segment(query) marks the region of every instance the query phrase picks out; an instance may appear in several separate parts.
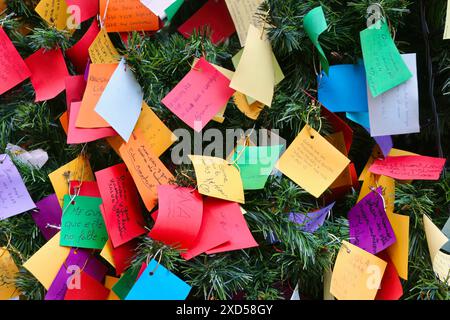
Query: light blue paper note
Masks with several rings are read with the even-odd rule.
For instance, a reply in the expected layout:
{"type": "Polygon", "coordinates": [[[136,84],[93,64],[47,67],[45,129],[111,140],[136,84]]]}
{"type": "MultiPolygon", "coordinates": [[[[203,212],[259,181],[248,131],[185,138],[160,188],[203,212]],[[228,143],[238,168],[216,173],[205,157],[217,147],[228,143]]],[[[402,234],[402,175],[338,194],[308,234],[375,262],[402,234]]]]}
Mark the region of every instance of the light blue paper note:
{"type": "Polygon", "coordinates": [[[352,121],[356,123],[357,123],[365,128],[370,128],[369,113],[370,112],[347,112],[346,115],[347,118],[352,121]]]}
{"type": "Polygon", "coordinates": [[[172,273],[163,266],[153,259],[139,278],[124,300],[185,300],[190,292],[191,288],[189,285],[172,273]]]}
{"type": "Polygon", "coordinates": [[[99,100],[96,106],[95,111],[110,124],[125,141],[128,141],[137,122],[140,115],[143,101],[143,92],[133,73],[126,64],[123,57],[117,68],[113,74],[99,100]]]}

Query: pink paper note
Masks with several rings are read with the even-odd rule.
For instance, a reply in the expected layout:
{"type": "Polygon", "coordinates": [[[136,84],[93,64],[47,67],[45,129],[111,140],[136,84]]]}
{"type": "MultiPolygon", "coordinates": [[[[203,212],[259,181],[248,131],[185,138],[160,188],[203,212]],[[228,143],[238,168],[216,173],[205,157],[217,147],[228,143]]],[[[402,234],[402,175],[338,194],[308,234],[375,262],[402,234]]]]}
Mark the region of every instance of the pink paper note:
{"type": "Polygon", "coordinates": [[[221,73],[203,58],[201,58],[194,67],[162,101],[165,105],[183,121],[197,132],[201,131],[204,127],[218,112],[228,101],[235,91],[229,87],[230,80],[221,73]]]}
{"type": "Polygon", "coordinates": [[[66,55],[71,61],[75,67],[78,73],[81,74],[84,72],[89,58],[89,54],[88,50],[93,41],[94,41],[100,30],[98,26],[97,22],[94,18],[94,20],[89,28],[80,40],[76,44],[66,51],[66,55]]]}

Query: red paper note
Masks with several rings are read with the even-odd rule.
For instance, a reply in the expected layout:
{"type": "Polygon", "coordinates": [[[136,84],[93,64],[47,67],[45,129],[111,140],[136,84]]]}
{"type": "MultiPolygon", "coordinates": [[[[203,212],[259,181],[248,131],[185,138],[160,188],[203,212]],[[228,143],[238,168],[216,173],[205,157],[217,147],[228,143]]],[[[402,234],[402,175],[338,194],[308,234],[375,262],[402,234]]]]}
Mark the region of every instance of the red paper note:
{"type": "Polygon", "coordinates": [[[210,214],[214,222],[211,226],[211,232],[225,232],[228,236],[228,242],[206,251],[207,254],[217,253],[255,247],[259,245],[254,239],[248,227],[239,205],[238,203],[212,198],[207,198],[204,202],[204,210],[210,210],[210,214]]]}
{"type": "Polygon", "coordinates": [[[158,214],[155,225],[149,234],[152,239],[160,241],[179,249],[186,249],[190,247],[198,235],[202,221],[203,209],[203,205],[202,196],[195,190],[180,187],[172,185],[162,185],[158,187],[158,214]]]}
{"type": "Polygon", "coordinates": [[[235,91],[229,87],[230,80],[226,77],[203,58],[201,58],[194,67],[162,101],[165,105],[183,121],[197,132],[201,131],[204,127],[226,104],[235,91]]]}
{"type": "Polygon", "coordinates": [[[140,277],[147,267],[148,266],[146,262],[143,262],[140,269],[138,273],[137,279],[141,278],[140,277]]]}
{"type": "Polygon", "coordinates": [[[78,22],[82,22],[87,20],[97,15],[99,11],[99,3],[98,1],[88,0],[65,0],[69,8],[73,5],[78,6],[80,14],[80,21],[78,22]]]}
{"type": "Polygon", "coordinates": [[[82,100],[86,86],[86,82],[83,75],[78,75],[76,76],[69,76],[65,78],[66,100],[67,107],[69,114],[70,112],[70,106],[72,102],[78,102],[82,100]]]}
{"type": "Polygon", "coordinates": [[[385,160],[378,159],[372,164],[369,170],[371,172],[380,175],[384,175],[395,179],[402,180],[438,180],[445,164],[446,160],[445,158],[438,158],[423,156],[388,156],[385,160]]]}
{"type": "Polygon", "coordinates": [[[69,74],[61,49],[49,50],[40,49],[27,58],[25,62],[31,72],[31,81],[36,93],[35,102],[50,100],[54,98],[65,89],[65,79],[69,74]]]}
{"type": "MultiPolygon", "coordinates": [[[[66,51],[66,55],[71,61],[75,67],[78,73],[83,74],[86,68],[86,64],[88,63],[89,55],[88,49],[97,36],[100,31],[96,20],[95,18],[90,27],[83,36],[76,44],[66,51]]],[[[89,1],[96,2],[91,0],[89,1]]]]}
{"type": "Polygon", "coordinates": [[[78,194],[80,196],[86,196],[90,197],[101,198],[97,183],[96,181],[83,181],[80,187],[80,181],[70,181],[69,184],[70,195],[78,194]]]}
{"type": "Polygon", "coordinates": [[[326,118],[333,128],[335,132],[341,132],[343,133],[346,146],[347,152],[350,152],[350,150],[353,140],[353,131],[347,123],[334,113],[330,111],[323,106],[322,105],[321,112],[322,116],[326,118]]]}
{"type": "MultiPolygon", "coordinates": [[[[377,293],[375,300],[399,300],[403,294],[403,290],[401,282],[396,269],[389,257],[386,253],[382,252],[377,256],[382,259],[388,263],[386,268],[381,282],[379,291],[377,293]]],[[[377,270],[373,270],[374,274],[377,270]]]]}
{"type": "Polygon", "coordinates": [[[143,227],[145,224],[141,209],[137,190],[133,180],[124,163],[122,163],[103,170],[95,172],[96,177],[103,203],[104,216],[108,234],[114,248],[118,247],[127,242],[145,233],[146,229],[143,227]]]}
{"type": "Polygon", "coordinates": [[[73,102],[70,108],[69,121],[69,125],[67,137],[67,144],[77,144],[89,142],[93,141],[107,137],[116,136],[117,132],[113,129],[109,127],[103,128],[78,128],[76,125],[76,120],[78,116],[81,106],[81,102],[73,102]]]}
{"type": "Polygon", "coordinates": [[[236,31],[234,24],[224,0],[210,0],[202,7],[182,25],[179,27],[178,31],[188,39],[195,29],[200,33],[206,28],[209,29],[211,41],[216,44],[225,40],[231,36],[236,31]]]}
{"type": "MultiPolygon", "coordinates": [[[[79,286],[68,287],[65,295],[64,300],[106,300],[109,294],[109,290],[106,288],[99,282],[90,276],[85,272],[80,272],[79,286]]],[[[74,282],[77,280],[73,280],[74,282]]]]}
{"type": "Polygon", "coordinates": [[[27,66],[20,55],[7,35],[0,26],[0,95],[4,93],[23,81],[29,77],[30,77],[31,73],[27,66]]]}

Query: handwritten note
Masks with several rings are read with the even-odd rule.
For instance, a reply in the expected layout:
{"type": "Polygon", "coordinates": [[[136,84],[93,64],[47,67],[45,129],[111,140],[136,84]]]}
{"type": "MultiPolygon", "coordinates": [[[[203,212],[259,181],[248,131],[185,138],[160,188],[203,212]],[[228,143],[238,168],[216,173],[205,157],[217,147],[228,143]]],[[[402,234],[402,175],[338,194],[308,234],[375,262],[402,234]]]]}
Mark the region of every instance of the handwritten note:
{"type": "Polygon", "coordinates": [[[118,0],[100,0],[100,17],[103,17],[107,8],[105,23],[105,28],[110,32],[144,31],[159,30],[159,18],[138,0],[130,0],[126,1],[118,0]],[[107,3],[108,7],[106,8],[107,3]]]}
{"type": "Polygon", "coordinates": [[[20,291],[16,287],[14,281],[19,270],[12,257],[6,247],[0,247],[0,300],[7,300],[20,296],[20,291]]]}
{"type": "Polygon", "coordinates": [[[84,181],[94,181],[94,176],[88,158],[84,156],[80,155],[80,156],[68,163],[49,174],[50,182],[51,182],[56,194],[58,197],[61,208],[62,207],[65,195],[69,194],[69,181],[73,180],[84,181]]]}
{"type": "Polygon", "coordinates": [[[375,98],[368,94],[368,102],[370,125],[370,130],[371,136],[395,135],[420,132],[419,115],[419,106],[418,85],[416,59],[416,54],[405,54],[401,57],[412,74],[412,78],[375,98]]]}
{"type": "Polygon", "coordinates": [[[70,196],[66,195],[64,198],[64,213],[62,218],[61,233],[61,239],[60,244],[63,246],[67,246],[94,249],[102,249],[107,241],[108,237],[104,221],[100,211],[99,207],[102,202],[102,199],[82,196],[78,196],[72,201],[70,196]]]}
{"type": "Polygon", "coordinates": [[[92,128],[109,127],[110,125],[100,115],[95,112],[95,108],[110,79],[118,66],[117,64],[91,64],[90,66],[89,75],[86,88],[80,108],[79,114],[76,120],[76,126],[82,128],[92,128]]]}
{"type": "Polygon", "coordinates": [[[377,159],[370,167],[369,171],[376,174],[385,175],[392,178],[402,180],[412,180],[416,179],[425,180],[438,180],[445,164],[446,160],[445,158],[438,158],[423,156],[399,156],[397,157],[389,156],[383,160],[377,159]]]}
{"type": "Polygon", "coordinates": [[[220,110],[228,101],[235,91],[229,88],[230,80],[210,64],[202,57],[194,67],[162,101],[165,105],[183,121],[197,132],[201,131],[204,127],[220,110]]]}
{"type": "Polygon", "coordinates": [[[109,236],[115,248],[145,233],[145,223],[140,206],[138,192],[131,176],[125,164],[122,163],[97,172],[95,174],[103,202],[104,214],[105,222],[109,236]]]}
{"type": "Polygon", "coordinates": [[[30,79],[36,93],[35,102],[46,101],[54,98],[65,89],[65,79],[69,74],[61,49],[48,50],[40,49],[28,57],[25,61],[31,73],[31,77],[30,79]]]}
{"type": "Polygon", "coordinates": [[[141,113],[141,109],[143,96],[143,92],[133,73],[126,64],[123,57],[103,91],[100,98],[96,104],[95,111],[114,128],[125,141],[128,141],[141,113]]]}
{"type": "Polygon", "coordinates": [[[31,76],[31,73],[24,61],[5,32],[3,28],[0,27],[0,95],[4,93],[31,76]]]}
{"type": "Polygon", "coordinates": [[[97,37],[100,31],[98,25],[98,21],[94,20],[89,28],[83,36],[75,45],[70,48],[65,52],[67,56],[71,61],[75,67],[78,73],[82,74],[85,70],[89,57],[89,49],[92,44],[97,37]]]}
{"type": "Polygon", "coordinates": [[[49,26],[53,26],[59,30],[63,30],[67,29],[67,22],[69,18],[69,13],[67,13],[67,4],[65,0],[41,0],[35,8],[35,10],[43,20],[47,22],[49,26]]]}
{"type": "Polygon", "coordinates": [[[92,64],[117,64],[119,60],[119,54],[111,41],[105,28],[102,28],[97,35],[97,36],[90,46],[88,50],[90,59],[92,64]]]}
{"type": "Polygon", "coordinates": [[[361,44],[366,72],[367,77],[367,81],[372,97],[376,97],[385,92],[410,79],[413,76],[401,56],[391,36],[388,25],[385,21],[380,20],[378,23],[360,32],[361,44]]]}
{"type": "Polygon", "coordinates": [[[346,241],[343,241],[334,266],[331,282],[330,290],[331,294],[339,300],[374,300],[383,276],[387,263],[381,259],[346,241]],[[370,282],[370,286],[367,285],[370,282]]]}
{"type": "Polygon", "coordinates": [[[388,217],[395,234],[396,242],[387,248],[387,252],[399,275],[402,279],[407,280],[408,278],[408,264],[409,242],[409,226],[410,220],[409,216],[401,215],[391,213],[393,214],[388,214],[388,217]]]}
{"type": "Polygon", "coordinates": [[[36,207],[35,204],[31,198],[19,172],[9,156],[6,154],[0,154],[0,220],[6,219],[13,216],[23,213],[36,207]]]}
{"type": "Polygon", "coordinates": [[[280,171],[304,189],[317,198],[330,186],[348,165],[351,161],[312,128],[306,125],[279,160],[277,167],[280,171]]]}
{"type": "Polygon", "coordinates": [[[445,280],[448,285],[450,285],[450,255],[440,251],[438,251],[433,260],[433,270],[440,280],[444,282],[445,280]]]}
{"type": "Polygon", "coordinates": [[[250,24],[257,26],[259,26],[259,22],[255,14],[257,13],[259,7],[264,0],[225,0],[227,6],[235,26],[242,47],[245,47],[246,39],[247,35],[250,24]]]}
{"type": "Polygon", "coordinates": [[[375,191],[373,191],[366,196],[351,209],[348,214],[350,234],[350,242],[355,245],[373,254],[375,254],[385,249],[394,243],[396,240],[394,232],[385,211],[383,200],[380,187],[375,191]]]}
{"type": "Polygon", "coordinates": [[[319,52],[320,61],[323,69],[327,75],[329,71],[329,63],[323,50],[319,42],[319,37],[328,27],[326,19],[323,10],[324,9],[320,6],[313,9],[306,14],[303,22],[303,26],[310,39],[319,52]]]}
{"type": "Polygon", "coordinates": [[[271,45],[266,36],[261,37],[261,30],[250,24],[247,36],[246,44],[237,68],[230,85],[230,87],[270,107],[272,102],[274,92],[275,80],[275,71],[273,61],[273,54],[271,45]]]}
{"type": "Polygon", "coordinates": [[[154,155],[151,149],[146,142],[144,136],[139,132],[135,132],[130,140],[127,144],[123,144],[119,149],[120,154],[122,158],[127,166],[147,209],[150,211],[154,208],[157,202],[157,186],[160,185],[169,183],[173,176],[170,172],[164,165],[159,158],[154,155]]]}
{"type": "Polygon", "coordinates": [[[205,156],[189,155],[189,157],[193,164],[195,170],[197,181],[198,189],[201,194],[221,199],[243,203],[245,202],[242,181],[238,170],[230,163],[223,159],[214,157],[205,156]]]}
{"type": "Polygon", "coordinates": [[[313,233],[322,226],[325,221],[326,217],[327,217],[334,206],[335,202],[334,202],[329,205],[323,208],[306,214],[298,213],[289,213],[289,219],[293,222],[299,225],[300,229],[306,232],[313,233]]]}
{"type": "Polygon", "coordinates": [[[38,210],[31,212],[32,217],[38,227],[46,240],[50,239],[59,232],[58,228],[61,224],[62,211],[56,194],[52,194],[37,202],[36,205],[38,210]]]}

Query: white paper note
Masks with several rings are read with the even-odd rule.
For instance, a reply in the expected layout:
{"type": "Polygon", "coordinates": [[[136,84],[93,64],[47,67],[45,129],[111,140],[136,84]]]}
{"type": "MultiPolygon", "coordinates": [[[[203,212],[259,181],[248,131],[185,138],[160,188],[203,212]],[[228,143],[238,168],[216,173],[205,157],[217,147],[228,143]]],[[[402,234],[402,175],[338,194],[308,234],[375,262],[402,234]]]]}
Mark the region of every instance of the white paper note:
{"type": "Polygon", "coordinates": [[[166,15],[165,10],[176,1],[174,0],[141,0],[140,2],[156,15],[158,15],[161,19],[165,19],[166,15]]]}

